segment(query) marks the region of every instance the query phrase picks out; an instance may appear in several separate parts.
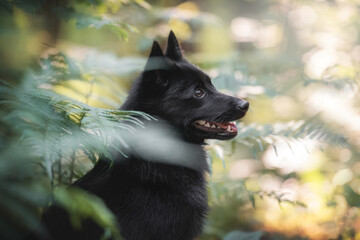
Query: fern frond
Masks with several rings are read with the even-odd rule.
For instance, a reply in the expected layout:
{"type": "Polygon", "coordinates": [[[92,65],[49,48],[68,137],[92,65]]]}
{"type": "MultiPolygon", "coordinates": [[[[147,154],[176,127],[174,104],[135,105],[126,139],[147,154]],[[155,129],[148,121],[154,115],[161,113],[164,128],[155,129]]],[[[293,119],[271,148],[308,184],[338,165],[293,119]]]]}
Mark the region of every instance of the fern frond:
{"type": "Polygon", "coordinates": [[[15,123],[16,129],[21,135],[21,143],[30,148],[33,156],[41,160],[51,180],[54,181],[54,174],[61,176],[62,173],[58,173],[59,168],[53,167],[68,163],[68,161],[62,162],[63,159],[69,159],[74,152],[85,152],[93,162],[100,156],[105,156],[111,159],[114,150],[125,156],[125,154],[122,149],[127,147],[125,139],[118,136],[134,133],[136,127],[144,128],[142,120],[153,120],[154,118],[144,113],[133,111],[126,111],[103,109],[90,106],[86,104],[55,93],[49,90],[39,89],[32,89],[28,90],[18,89],[12,89],[6,86],[0,86],[0,92],[7,92],[8,98],[0,101],[0,105],[5,106],[7,110],[2,117],[2,121],[10,125],[15,123]]]}
{"type": "Polygon", "coordinates": [[[347,139],[342,135],[338,133],[335,133],[324,125],[320,125],[312,121],[292,121],[284,123],[268,124],[263,125],[255,123],[245,125],[243,122],[238,125],[239,131],[238,135],[234,141],[252,148],[256,154],[259,151],[263,151],[265,146],[271,145],[277,153],[276,144],[277,141],[285,141],[291,150],[290,142],[296,141],[303,142],[309,141],[317,143],[316,146],[320,148],[323,144],[327,144],[339,147],[348,147],[347,139]]]}

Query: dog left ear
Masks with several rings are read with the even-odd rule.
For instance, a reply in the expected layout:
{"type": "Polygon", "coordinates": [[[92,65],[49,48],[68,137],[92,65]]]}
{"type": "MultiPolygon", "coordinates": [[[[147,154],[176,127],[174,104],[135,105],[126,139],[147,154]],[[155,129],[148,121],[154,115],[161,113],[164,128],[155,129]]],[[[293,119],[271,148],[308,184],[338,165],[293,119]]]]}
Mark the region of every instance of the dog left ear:
{"type": "Polygon", "coordinates": [[[168,81],[165,75],[166,71],[169,69],[169,65],[166,60],[164,56],[161,48],[157,41],[154,41],[148,60],[145,67],[144,74],[148,80],[153,81],[157,84],[163,87],[167,85],[168,81]]]}
{"type": "Polygon", "coordinates": [[[170,31],[168,38],[168,42],[166,50],[165,55],[166,56],[175,61],[181,60],[183,56],[182,53],[181,48],[175,35],[173,31],[170,31]]]}
{"type": "Polygon", "coordinates": [[[161,48],[158,42],[156,41],[154,41],[148,60],[145,67],[145,72],[150,71],[157,70],[161,69],[165,67],[164,64],[165,61],[163,53],[161,48]]]}

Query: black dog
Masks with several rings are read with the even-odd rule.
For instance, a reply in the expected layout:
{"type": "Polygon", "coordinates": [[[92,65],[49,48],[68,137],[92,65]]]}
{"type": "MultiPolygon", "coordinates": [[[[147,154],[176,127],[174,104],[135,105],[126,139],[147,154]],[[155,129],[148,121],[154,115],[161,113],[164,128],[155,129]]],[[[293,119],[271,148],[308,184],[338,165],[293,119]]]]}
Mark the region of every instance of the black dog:
{"type": "MultiPolygon", "coordinates": [[[[205,173],[207,169],[206,153],[203,149],[204,139],[216,139],[227,140],[237,136],[237,126],[232,122],[244,116],[248,109],[249,102],[220,93],[213,86],[209,77],[197,67],[191,64],[184,59],[179,45],[174,33],[170,31],[166,53],[163,53],[158,43],[154,42],[149,58],[144,71],[135,82],[125,103],[120,109],[142,111],[158,118],[147,125],[151,129],[168,129],[165,135],[170,137],[163,141],[159,132],[160,140],[152,142],[151,148],[146,148],[146,138],[140,137],[135,139],[138,145],[130,150],[128,159],[118,156],[113,165],[107,160],[100,160],[93,170],[77,181],[74,185],[95,194],[103,200],[111,211],[116,215],[122,235],[126,240],[191,240],[200,234],[208,209],[205,173]]],[[[85,221],[81,231],[73,230],[64,211],[53,207],[45,213],[44,218],[45,225],[53,239],[99,239],[104,231],[91,221],[85,221]]],[[[150,139],[156,138],[157,131],[153,131],[150,139]]]]}

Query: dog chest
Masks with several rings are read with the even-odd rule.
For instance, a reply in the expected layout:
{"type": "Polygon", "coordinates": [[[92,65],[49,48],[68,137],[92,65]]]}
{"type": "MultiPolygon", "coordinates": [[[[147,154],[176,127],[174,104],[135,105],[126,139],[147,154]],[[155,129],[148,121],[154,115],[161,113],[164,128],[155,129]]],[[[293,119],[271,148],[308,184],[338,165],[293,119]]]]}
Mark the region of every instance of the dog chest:
{"type": "Polygon", "coordinates": [[[126,239],[135,239],[139,240],[156,239],[162,239],[165,235],[167,239],[182,240],[191,239],[201,232],[202,227],[208,208],[206,183],[203,173],[180,167],[153,163],[141,163],[147,166],[135,166],[136,159],[131,166],[123,167],[120,175],[120,170],[116,171],[117,181],[127,182],[118,188],[117,196],[112,196],[108,204],[119,220],[120,226],[122,233],[126,239]]]}

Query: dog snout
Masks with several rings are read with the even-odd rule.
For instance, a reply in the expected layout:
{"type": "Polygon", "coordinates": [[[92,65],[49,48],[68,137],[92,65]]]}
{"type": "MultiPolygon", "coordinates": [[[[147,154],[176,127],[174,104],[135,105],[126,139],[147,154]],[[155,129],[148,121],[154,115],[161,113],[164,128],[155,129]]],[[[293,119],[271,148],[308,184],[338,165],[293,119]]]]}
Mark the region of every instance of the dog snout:
{"type": "Polygon", "coordinates": [[[237,108],[241,111],[245,113],[246,113],[249,108],[249,102],[244,100],[239,100],[237,103],[237,108]]]}

